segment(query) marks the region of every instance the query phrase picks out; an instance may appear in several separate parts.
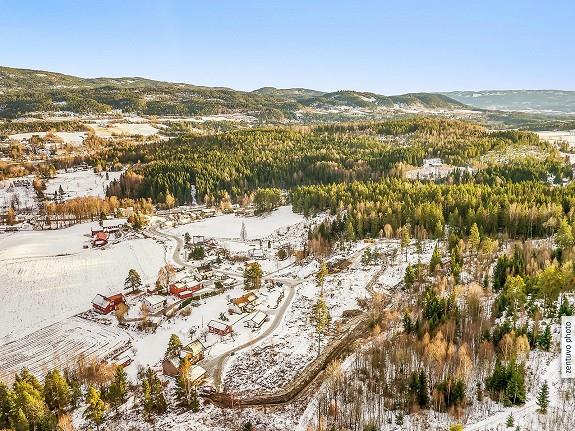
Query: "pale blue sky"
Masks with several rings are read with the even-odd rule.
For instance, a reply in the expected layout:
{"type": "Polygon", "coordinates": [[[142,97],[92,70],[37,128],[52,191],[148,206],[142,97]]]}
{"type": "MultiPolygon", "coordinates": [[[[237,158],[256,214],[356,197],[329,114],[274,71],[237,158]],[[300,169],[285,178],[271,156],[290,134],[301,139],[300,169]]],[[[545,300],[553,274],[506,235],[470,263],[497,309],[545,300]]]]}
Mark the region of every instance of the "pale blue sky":
{"type": "Polygon", "coordinates": [[[146,1],[0,0],[0,65],[49,70],[87,77],[106,76],[142,76],[156,79],[251,90],[264,86],[313,88],[321,90],[352,89],[396,95],[404,92],[492,89],[537,89],[550,88],[575,90],[575,1],[488,0],[480,1],[294,1],[209,1],[146,1]]]}

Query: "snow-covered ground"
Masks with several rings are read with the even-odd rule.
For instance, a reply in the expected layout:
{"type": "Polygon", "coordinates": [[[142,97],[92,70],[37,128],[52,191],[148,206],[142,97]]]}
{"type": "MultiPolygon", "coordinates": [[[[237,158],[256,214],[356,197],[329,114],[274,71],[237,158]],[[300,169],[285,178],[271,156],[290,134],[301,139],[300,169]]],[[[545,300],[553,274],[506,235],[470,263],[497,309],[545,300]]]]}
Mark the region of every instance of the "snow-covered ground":
{"type": "Polygon", "coordinates": [[[140,135],[145,137],[155,135],[160,130],[149,123],[113,123],[101,122],[94,124],[87,124],[88,127],[92,128],[97,136],[104,138],[109,138],[113,136],[129,136],[140,135]]]}
{"type": "Polygon", "coordinates": [[[150,239],[137,239],[127,240],[99,249],[84,249],[83,245],[89,240],[89,224],[80,224],[69,228],[59,230],[22,232],[0,235],[0,299],[3,305],[1,314],[0,339],[6,341],[20,337],[30,332],[89,309],[91,301],[97,293],[112,294],[122,290],[125,277],[129,269],[134,268],[140,273],[144,281],[154,281],[159,268],[165,261],[165,247],[150,239]]]}
{"type": "Polygon", "coordinates": [[[177,226],[166,231],[173,235],[184,235],[187,231],[191,236],[198,235],[202,235],[207,238],[226,239],[239,239],[243,223],[245,224],[246,234],[248,240],[264,238],[270,235],[275,231],[279,229],[285,229],[289,226],[302,222],[305,218],[301,215],[293,212],[291,206],[283,206],[269,214],[261,216],[255,217],[236,216],[232,214],[228,214],[205,219],[201,221],[191,223],[177,226]]]}
{"type": "Polygon", "coordinates": [[[110,182],[120,177],[122,171],[110,172],[104,172],[96,173],[91,170],[77,170],[79,171],[70,170],[66,171],[62,170],[57,172],[56,176],[46,182],[46,189],[44,192],[46,196],[51,197],[60,190],[60,185],[64,192],[64,199],[68,199],[85,196],[95,196],[104,197],[106,188],[110,182]]]}
{"type": "Polygon", "coordinates": [[[540,138],[540,139],[548,141],[554,143],[564,141],[568,143],[571,148],[575,147],[575,130],[568,131],[545,131],[537,132],[540,138]]]}

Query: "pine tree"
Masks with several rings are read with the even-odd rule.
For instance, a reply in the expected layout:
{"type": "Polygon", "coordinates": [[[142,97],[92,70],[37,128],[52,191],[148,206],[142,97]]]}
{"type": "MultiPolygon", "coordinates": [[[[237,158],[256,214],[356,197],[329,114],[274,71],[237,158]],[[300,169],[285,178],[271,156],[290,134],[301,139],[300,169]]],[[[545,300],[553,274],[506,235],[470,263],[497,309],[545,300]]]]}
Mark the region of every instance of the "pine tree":
{"type": "Polygon", "coordinates": [[[318,337],[318,357],[321,350],[321,337],[327,328],[331,320],[331,317],[326,303],[322,296],[321,296],[314,305],[312,309],[312,314],[311,319],[315,326],[318,337]]]}
{"type": "Polygon", "coordinates": [[[419,373],[419,384],[418,399],[418,403],[421,408],[427,408],[430,402],[429,395],[429,389],[427,381],[427,376],[422,368],[419,373]]]}
{"type": "Polygon", "coordinates": [[[407,254],[408,246],[411,241],[410,231],[411,227],[408,223],[401,228],[401,239],[400,246],[402,250],[405,250],[405,260],[407,263],[407,259],[408,255],[407,254]]]}
{"type": "Polygon", "coordinates": [[[165,353],[165,357],[167,358],[174,357],[178,357],[180,353],[183,346],[183,345],[180,339],[176,334],[172,334],[170,337],[167,349],[165,353]]]}
{"type": "Polygon", "coordinates": [[[538,411],[542,414],[546,414],[549,403],[549,390],[548,383],[544,382],[538,394],[537,400],[537,404],[539,408],[538,411]]]}
{"type": "Polygon", "coordinates": [[[574,245],[575,241],[571,227],[565,218],[561,220],[560,225],[555,236],[555,240],[557,244],[564,250],[571,248],[574,245]]]}
{"type": "Polygon", "coordinates": [[[85,401],[87,405],[86,409],[84,413],[84,418],[95,425],[97,430],[99,430],[99,426],[104,422],[104,417],[106,410],[106,406],[104,402],[101,398],[100,393],[97,389],[89,385],[85,401]]]}
{"type": "Polygon", "coordinates": [[[21,407],[19,408],[16,413],[13,422],[12,426],[15,431],[28,431],[30,430],[30,426],[25,414],[21,407]]]}
{"type": "Polygon", "coordinates": [[[141,278],[138,272],[134,269],[130,269],[127,277],[124,284],[125,288],[125,289],[130,290],[133,292],[140,288],[142,284],[141,278]]]}
{"type": "Polygon", "coordinates": [[[510,428],[514,426],[514,419],[512,414],[510,413],[506,421],[506,427],[510,428]]]}
{"type": "Polygon", "coordinates": [[[323,292],[323,287],[325,280],[326,275],[327,277],[328,271],[327,264],[324,262],[322,262],[318,271],[316,274],[316,283],[319,288],[320,288],[320,292],[323,292]]]}

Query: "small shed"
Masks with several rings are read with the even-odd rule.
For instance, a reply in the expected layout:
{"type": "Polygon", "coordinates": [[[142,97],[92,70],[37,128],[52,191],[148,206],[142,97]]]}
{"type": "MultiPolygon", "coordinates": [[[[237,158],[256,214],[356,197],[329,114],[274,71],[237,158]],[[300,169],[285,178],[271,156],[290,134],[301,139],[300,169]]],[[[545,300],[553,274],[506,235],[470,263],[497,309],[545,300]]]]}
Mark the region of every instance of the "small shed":
{"type": "Polygon", "coordinates": [[[94,236],[93,235],[93,239],[92,243],[94,247],[100,247],[105,245],[108,243],[109,235],[108,233],[101,231],[100,232],[96,232],[94,236]]]}
{"type": "Polygon", "coordinates": [[[210,333],[214,333],[221,336],[224,336],[231,333],[232,329],[231,325],[226,324],[222,322],[215,320],[211,320],[208,324],[208,329],[210,333]]]}

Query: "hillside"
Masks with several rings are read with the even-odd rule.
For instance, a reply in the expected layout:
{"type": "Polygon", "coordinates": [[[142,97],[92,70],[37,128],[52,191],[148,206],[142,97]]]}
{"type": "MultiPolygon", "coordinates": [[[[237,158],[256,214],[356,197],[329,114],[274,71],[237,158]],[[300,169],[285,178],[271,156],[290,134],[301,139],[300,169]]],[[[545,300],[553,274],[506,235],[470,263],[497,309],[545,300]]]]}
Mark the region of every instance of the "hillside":
{"type": "Polygon", "coordinates": [[[463,108],[463,104],[443,95],[422,93],[389,96],[353,91],[340,91],[329,93],[299,88],[281,89],[266,87],[251,92],[239,91],[227,88],[195,86],[190,84],[156,81],[138,77],[106,78],[83,78],[45,71],[0,67],[0,118],[13,118],[35,112],[65,111],[81,114],[101,114],[116,110],[144,115],[169,115],[186,116],[223,114],[240,112],[249,113],[262,120],[278,121],[296,118],[299,110],[306,109],[323,109],[333,107],[343,107],[351,109],[362,109],[365,115],[370,115],[382,110],[397,109],[421,109],[426,110],[463,108]]]}
{"type": "Polygon", "coordinates": [[[537,112],[546,113],[562,113],[566,114],[575,113],[575,91],[551,90],[515,90],[493,91],[484,90],[486,91],[459,91],[443,93],[445,96],[470,106],[477,108],[496,110],[537,112]]]}

